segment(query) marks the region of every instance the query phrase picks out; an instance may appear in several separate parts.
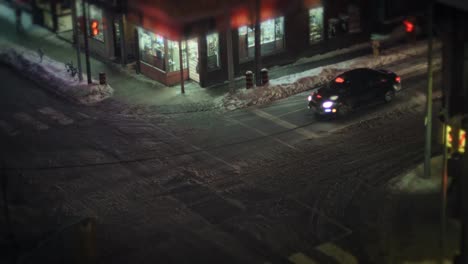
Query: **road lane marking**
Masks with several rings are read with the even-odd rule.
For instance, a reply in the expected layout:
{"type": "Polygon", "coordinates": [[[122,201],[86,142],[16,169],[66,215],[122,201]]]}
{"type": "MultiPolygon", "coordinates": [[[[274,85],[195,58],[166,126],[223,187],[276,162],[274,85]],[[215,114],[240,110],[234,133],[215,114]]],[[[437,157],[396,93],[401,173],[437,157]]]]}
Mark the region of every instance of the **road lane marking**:
{"type": "Polygon", "coordinates": [[[20,132],[18,131],[6,122],[2,120],[0,120],[0,127],[6,134],[10,136],[14,136],[18,134],[20,132]]]}
{"type": "Polygon", "coordinates": [[[315,261],[308,256],[300,252],[296,253],[295,253],[288,257],[290,258],[288,258],[292,263],[299,264],[317,264],[319,263],[315,261]]]}
{"type": "Polygon", "coordinates": [[[254,131],[260,134],[260,135],[268,137],[272,139],[281,144],[285,145],[285,146],[297,151],[299,150],[295,147],[275,137],[271,136],[268,134],[256,128],[250,126],[246,124],[241,121],[229,118],[231,122],[233,122],[245,127],[254,131]]]}
{"type": "Polygon", "coordinates": [[[251,111],[258,116],[269,120],[273,122],[282,127],[293,130],[307,139],[312,138],[318,138],[319,136],[315,133],[303,128],[298,128],[298,126],[267,113],[259,109],[252,109],[249,111],[251,111]]]}
{"type": "Polygon", "coordinates": [[[73,123],[75,121],[62,113],[57,111],[54,109],[50,107],[45,107],[37,110],[39,111],[39,112],[49,117],[55,121],[62,125],[69,125],[73,123]]]}
{"type": "Polygon", "coordinates": [[[347,264],[358,264],[358,262],[357,258],[348,252],[347,252],[333,243],[326,243],[317,247],[316,249],[320,251],[326,255],[331,257],[335,259],[338,263],[347,264]]]}
{"type": "Polygon", "coordinates": [[[288,115],[298,112],[306,110],[309,110],[305,107],[302,107],[298,108],[298,109],[287,112],[280,115],[278,115],[278,117],[282,117],[288,115]]]}
{"type": "Polygon", "coordinates": [[[77,112],[77,114],[81,117],[86,119],[90,119],[91,117],[88,115],[81,112],[77,112]]]}
{"type": "Polygon", "coordinates": [[[45,130],[49,129],[49,126],[35,119],[26,113],[22,112],[18,112],[13,115],[15,118],[25,124],[33,125],[37,130],[45,130]]]}

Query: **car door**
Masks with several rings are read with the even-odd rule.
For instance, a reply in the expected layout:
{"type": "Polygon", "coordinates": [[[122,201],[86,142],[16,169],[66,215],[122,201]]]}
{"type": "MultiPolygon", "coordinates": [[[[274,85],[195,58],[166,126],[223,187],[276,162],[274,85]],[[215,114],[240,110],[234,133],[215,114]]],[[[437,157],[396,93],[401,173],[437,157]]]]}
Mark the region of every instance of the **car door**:
{"type": "Polygon", "coordinates": [[[362,78],[362,75],[355,75],[352,81],[351,89],[350,93],[351,95],[351,99],[356,107],[364,103],[368,99],[367,90],[367,84],[364,78],[362,78]]]}
{"type": "Polygon", "coordinates": [[[381,80],[378,75],[374,74],[367,74],[364,80],[365,85],[363,86],[362,97],[362,101],[365,103],[369,103],[375,100],[379,94],[379,93],[381,86],[381,80]]]}

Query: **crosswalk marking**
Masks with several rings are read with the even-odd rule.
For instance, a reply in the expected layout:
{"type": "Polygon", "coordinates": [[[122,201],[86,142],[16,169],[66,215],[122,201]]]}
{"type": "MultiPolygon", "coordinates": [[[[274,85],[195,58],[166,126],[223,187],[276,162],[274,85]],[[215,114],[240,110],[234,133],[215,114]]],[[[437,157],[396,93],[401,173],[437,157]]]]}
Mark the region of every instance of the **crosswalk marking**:
{"type": "Polygon", "coordinates": [[[300,252],[293,254],[288,258],[292,263],[299,264],[317,264],[319,263],[315,261],[306,255],[300,252]]]}
{"type": "Polygon", "coordinates": [[[75,121],[62,113],[57,111],[54,109],[50,107],[45,107],[37,110],[44,115],[46,115],[60,124],[63,125],[69,125],[73,123],[75,121]]]}
{"type": "MultiPolygon", "coordinates": [[[[268,134],[256,128],[248,126],[248,125],[238,120],[232,119],[229,120],[232,121],[232,122],[250,129],[258,133],[263,136],[269,136],[268,134]]],[[[295,147],[275,137],[270,137],[274,140],[292,149],[297,151],[298,149],[295,147]]]]}
{"type": "Polygon", "coordinates": [[[251,111],[255,114],[261,117],[269,120],[285,128],[290,129],[294,129],[294,131],[302,135],[307,139],[320,137],[317,134],[303,128],[297,128],[297,126],[291,123],[274,116],[263,111],[259,109],[252,109],[251,111]]]}
{"type": "Polygon", "coordinates": [[[356,258],[356,257],[337,246],[336,244],[332,243],[326,243],[317,247],[316,249],[320,251],[326,255],[331,257],[335,259],[338,262],[344,264],[357,264],[358,262],[356,258]]]}
{"type": "Polygon", "coordinates": [[[10,136],[14,136],[18,134],[20,132],[18,131],[6,122],[2,120],[0,120],[0,127],[6,134],[10,136]]]}
{"type": "Polygon", "coordinates": [[[90,119],[91,117],[88,115],[81,112],[76,112],[79,116],[86,119],[90,119]]]}
{"type": "Polygon", "coordinates": [[[26,124],[28,124],[32,125],[38,130],[45,130],[49,129],[49,126],[35,119],[26,113],[22,112],[19,112],[14,114],[14,117],[18,120],[26,124]]]}

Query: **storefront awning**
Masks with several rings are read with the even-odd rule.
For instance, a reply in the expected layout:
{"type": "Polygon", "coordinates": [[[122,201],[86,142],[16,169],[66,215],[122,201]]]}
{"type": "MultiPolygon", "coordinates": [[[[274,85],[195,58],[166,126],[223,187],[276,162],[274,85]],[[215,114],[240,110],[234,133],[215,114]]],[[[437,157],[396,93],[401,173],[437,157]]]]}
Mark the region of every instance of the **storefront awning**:
{"type": "MultiPolygon", "coordinates": [[[[185,38],[193,35],[207,33],[211,31],[221,31],[229,26],[236,28],[245,25],[252,25],[255,19],[255,8],[256,0],[200,0],[196,1],[190,0],[136,0],[129,4],[129,20],[134,23],[164,36],[175,40],[185,38]]],[[[262,21],[273,18],[282,14],[285,9],[292,5],[294,1],[288,0],[260,0],[261,6],[260,12],[262,21]]]]}

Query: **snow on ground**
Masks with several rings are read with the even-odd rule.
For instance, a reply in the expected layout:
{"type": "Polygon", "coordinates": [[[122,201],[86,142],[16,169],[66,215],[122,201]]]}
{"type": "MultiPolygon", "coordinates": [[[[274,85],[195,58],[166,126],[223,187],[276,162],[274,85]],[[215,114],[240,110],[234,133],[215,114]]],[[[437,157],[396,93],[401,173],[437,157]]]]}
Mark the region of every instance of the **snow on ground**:
{"type": "Polygon", "coordinates": [[[2,41],[0,51],[0,62],[9,66],[20,72],[25,76],[54,93],[78,103],[87,105],[97,103],[113,95],[113,89],[108,85],[100,85],[94,79],[92,84],[88,84],[86,74],[83,75],[83,81],[80,82],[77,77],[73,77],[66,70],[65,64],[54,60],[49,57],[44,55],[41,63],[39,52],[30,50],[17,45],[12,44],[8,42],[2,41]]]}
{"type": "MultiPolygon", "coordinates": [[[[379,57],[374,57],[373,55],[369,55],[338,63],[315,68],[302,72],[285,76],[271,80],[269,84],[251,89],[243,89],[225,95],[221,102],[222,106],[229,110],[233,110],[253,105],[260,105],[264,104],[315,88],[324,84],[343,72],[351,69],[364,67],[373,68],[380,68],[386,65],[415,56],[420,56],[427,52],[427,41],[421,41],[414,44],[406,44],[383,51],[379,57]]],[[[435,43],[434,47],[439,48],[441,43],[435,43]]]]}

